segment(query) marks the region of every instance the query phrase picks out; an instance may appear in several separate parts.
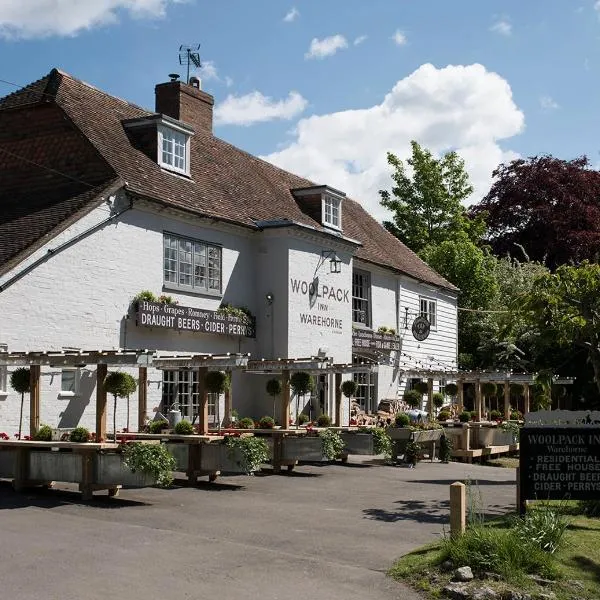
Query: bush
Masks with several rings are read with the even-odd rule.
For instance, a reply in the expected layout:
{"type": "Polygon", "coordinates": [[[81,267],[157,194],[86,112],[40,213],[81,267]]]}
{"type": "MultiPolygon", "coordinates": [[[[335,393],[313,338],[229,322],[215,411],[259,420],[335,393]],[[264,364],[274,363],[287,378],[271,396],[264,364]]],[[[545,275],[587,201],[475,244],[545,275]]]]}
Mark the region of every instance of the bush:
{"type": "Polygon", "coordinates": [[[10,380],[10,384],[12,389],[16,392],[20,394],[29,393],[30,389],[30,369],[24,367],[20,367],[11,373],[10,380]]]}
{"type": "Polygon", "coordinates": [[[451,459],[452,455],[453,446],[451,438],[443,434],[440,439],[439,454],[439,458],[443,463],[447,463],[451,459]]]}
{"type": "Polygon", "coordinates": [[[227,374],[223,371],[207,371],[205,379],[206,387],[209,393],[219,394],[223,393],[229,389],[229,379],[227,374]]]}
{"type": "Polygon", "coordinates": [[[33,439],[37,441],[52,441],[52,428],[47,425],[41,425],[35,434],[34,433],[33,439]]]}
{"type": "Polygon", "coordinates": [[[421,449],[419,444],[413,441],[408,441],[405,447],[405,462],[412,465],[412,466],[416,466],[421,449]]]}
{"type": "Polygon", "coordinates": [[[90,433],[88,429],[83,427],[77,427],[71,432],[69,437],[69,441],[79,443],[85,443],[89,441],[90,437],[90,433]]]}
{"type": "Polygon", "coordinates": [[[305,413],[300,413],[298,416],[297,421],[299,425],[302,425],[309,422],[309,416],[305,413]]]}
{"type": "Polygon", "coordinates": [[[264,429],[270,429],[274,428],[275,424],[275,423],[274,419],[270,416],[264,416],[260,419],[259,424],[259,428],[264,429]]]}
{"type": "Polygon", "coordinates": [[[347,380],[341,383],[341,390],[344,395],[348,398],[352,397],[356,392],[358,387],[356,382],[352,380],[347,380]]]}
{"type": "Polygon", "coordinates": [[[501,412],[497,410],[493,410],[490,412],[490,416],[491,420],[499,420],[503,417],[501,412]]]}
{"type": "Polygon", "coordinates": [[[323,456],[330,460],[335,460],[342,452],[345,446],[343,439],[339,433],[330,429],[328,429],[318,433],[321,439],[323,456]]]}
{"type": "Polygon", "coordinates": [[[192,435],[194,432],[194,428],[191,422],[184,419],[175,425],[175,433],[179,435],[192,435]]]}
{"type": "Polygon", "coordinates": [[[371,434],[373,438],[373,448],[374,454],[378,455],[383,454],[387,458],[391,458],[392,448],[392,443],[390,438],[385,429],[377,427],[369,429],[366,431],[371,434]]]}
{"type": "Polygon", "coordinates": [[[405,413],[396,413],[394,420],[394,423],[396,427],[408,427],[410,424],[410,417],[405,413]]]}
{"type": "Polygon", "coordinates": [[[521,420],[523,419],[523,415],[521,411],[516,410],[512,410],[510,414],[510,415],[511,420],[521,420]]]}
{"type": "Polygon", "coordinates": [[[438,421],[445,421],[450,419],[451,417],[451,413],[446,410],[441,410],[437,417],[438,421]]]}
{"type": "Polygon", "coordinates": [[[437,392],[433,394],[432,398],[433,404],[436,408],[440,408],[443,406],[444,402],[444,396],[441,392],[437,392]]]}
{"type": "Polygon", "coordinates": [[[149,432],[152,434],[160,434],[165,430],[169,430],[169,422],[165,420],[161,419],[162,420],[154,420],[149,423],[149,432]]]}
{"type": "Polygon", "coordinates": [[[403,400],[412,408],[416,408],[420,406],[422,402],[422,393],[421,393],[415,389],[411,390],[404,391],[403,400]]]}
{"type": "Polygon", "coordinates": [[[280,395],[282,391],[282,384],[280,379],[274,378],[267,381],[266,386],[266,390],[269,395],[274,397],[280,395]]]}
{"type": "Polygon", "coordinates": [[[497,391],[497,385],[493,382],[488,382],[483,382],[481,386],[481,390],[484,396],[488,398],[491,397],[495,396],[497,391]]]}
{"type": "Polygon", "coordinates": [[[469,422],[471,419],[471,413],[468,411],[464,411],[458,415],[460,416],[458,417],[460,422],[463,423],[469,422]]]}
{"type": "Polygon", "coordinates": [[[254,429],[254,420],[249,417],[245,417],[240,419],[237,422],[237,427],[241,429],[254,429]]]}
{"type": "Polygon", "coordinates": [[[423,381],[418,381],[414,386],[414,390],[415,390],[422,395],[421,396],[427,393],[428,393],[429,388],[428,383],[423,381]]]}
{"type": "Polygon", "coordinates": [[[143,290],[136,295],[133,300],[134,303],[137,303],[141,301],[157,302],[157,298],[155,294],[151,291],[147,290],[143,290]]]}
{"type": "Polygon", "coordinates": [[[228,456],[233,460],[237,452],[242,456],[238,462],[239,466],[248,474],[259,469],[261,465],[269,460],[269,448],[266,442],[263,438],[254,436],[238,437],[229,436],[225,442],[228,449],[228,456]]]}
{"type": "Polygon", "coordinates": [[[326,414],[321,414],[317,419],[317,425],[320,427],[330,427],[331,425],[331,418],[326,414]]]}
{"type": "Polygon", "coordinates": [[[452,383],[445,385],[445,390],[444,390],[446,394],[452,397],[456,396],[458,392],[458,388],[457,384],[453,383],[452,383]]]}
{"type": "Polygon", "coordinates": [[[167,487],[173,482],[172,472],[176,467],[176,463],[175,459],[168,451],[165,445],[161,444],[154,444],[132,443],[124,446],[124,461],[126,465],[134,473],[138,471],[155,478],[157,485],[161,487],[167,487]]]}
{"type": "Polygon", "coordinates": [[[522,518],[518,518],[513,521],[512,527],[520,540],[524,543],[532,543],[545,552],[552,554],[560,547],[564,534],[569,524],[569,520],[556,509],[547,504],[543,504],[530,508],[522,518]]]}

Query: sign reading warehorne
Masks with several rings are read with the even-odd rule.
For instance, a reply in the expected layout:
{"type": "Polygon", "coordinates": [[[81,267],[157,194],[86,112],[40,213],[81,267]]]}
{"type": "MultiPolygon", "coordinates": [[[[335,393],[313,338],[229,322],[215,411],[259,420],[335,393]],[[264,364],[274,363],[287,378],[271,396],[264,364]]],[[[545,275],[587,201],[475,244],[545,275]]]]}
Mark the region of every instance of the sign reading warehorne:
{"type": "Polygon", "coordinates": [[[396,351],[400,351],[401,343],[401,337],[394,335],[380,333],[368,330],[357,329],[353,329],[352,336],[352,344],[353,348],[357,348],[396,351]]]}
{"type": "Polygon", "coordinates": [[[600,427],[596,426],[529,427],[525,426],[520,433],[520,480],[521,500],[536,499],[600,499],[600,427]]]}
{"type": "Polygon", "coordinates": [[[140,301],[137,306],[136,321],[138,326],[163,328],[179,331],[192,331],[194,332],[255,338],[255,321],[251,318],[243,319],[235,315],[177,305],[145,301],[140,301]]]}

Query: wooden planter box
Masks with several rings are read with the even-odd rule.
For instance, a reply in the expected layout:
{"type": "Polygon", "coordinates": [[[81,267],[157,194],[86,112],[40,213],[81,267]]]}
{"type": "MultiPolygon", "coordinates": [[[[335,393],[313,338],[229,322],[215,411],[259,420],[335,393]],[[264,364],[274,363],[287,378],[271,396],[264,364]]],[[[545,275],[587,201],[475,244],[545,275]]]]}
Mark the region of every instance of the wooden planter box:
{"type": "Polygon", "coordinates": [[[354,433],[342,432],[341,435],[345,444],[344,452],[348,454],[365,455],[374,455],[373,440],[373,436],[369,433],[354,433]]]}
{"type": "Polygon", "coordinates": [[[429,447],[429,454],[432,461],[435,454],[436,446],[440,439],[443,432],[443,429],[421,430],[413,430],[410,428],[397,428],[391,427],[386,430],[392,440],[392,460],[397,460],[398,456],[404,453],[408,441],[412,441],[419,444],[427,444],[429,447]]]}
{"type": "Polygon", "coordinates": [[[298,462],[325,462],[330,460],[323,455],[321,438],[318,436],[304,436],[300,437],[284,437],[282,440],[282,452],[281,457],[282,461],[287,463],[295,461],[298,462]]]}
{"type": "Polygon", "coordinates": [[[240,465],[242,456],[236,450],[231,457],[229,449],[224,444],[218,443],[210,443],[200,446],[200,471],[210,473],[247,473],[240,465]]]}
{"type": "Polygon", "coordinates": [[[0,478],[14,478],[16,473],[17,467],[17,451],[13,449],[2,449],[0,452],[0,478]]]}

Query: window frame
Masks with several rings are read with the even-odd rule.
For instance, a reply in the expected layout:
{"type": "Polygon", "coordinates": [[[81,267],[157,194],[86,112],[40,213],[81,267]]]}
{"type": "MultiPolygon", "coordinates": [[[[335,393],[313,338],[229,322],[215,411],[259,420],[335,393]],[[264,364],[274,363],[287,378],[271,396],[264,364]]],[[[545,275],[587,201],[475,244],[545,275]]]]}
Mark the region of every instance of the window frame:
{"type": "Polygon", "coordinates": [[[372,328],[372,298],[371,273],[360,269],[353,269],[352,274],[352,325],[365,328],[372,328]],[[360,309],[355,309],[355,300],[358,300],[362,302],[366,302],[367,307],[366,310],[366,317],[365,322],[357,321],[355,319],[355,312],[360,309]],[[355,296],[355,275],[361,276],[366,278],[367,283],[362,285],[362,287],[366,288],[366,297],[355,296]]]}
{"type": "MultiPolygon", "coordinates": [[[[379,404],[378,395],[378,380],[377,373],[371,370],[367,372],[357,372],[353,373],[352,378],[357,385],[357,390],[354,399],[367,414],[374,414],[377,410],[379,404]]],[[[353,365],[360,365],[365,362],[374,362],[372,357],[365,359],[365,356],[353,353],[352,358],[353,365]]]]}
{"type": "Polygon", "coordinates": [[[195,294],[221,297],[223,293],[223,248],[221,244],[193,238],[168,231],[163,231],[163,250],[162,254],[163,288],[184,291],[195,294]],[[184,265],[190,265],[190,273],[183,273],[191,278],[191,284],[181,283],[181,251],[180,242],[187,242],[192,245],[189,251],[182,251],[191,254],[191,262],[184,261],[184,265]],[[196,285],[196,267],[204,269],[205,286],[196,285]],[[209,287],[211,279],[211,269],[218,269],[218,289],[209,287]],[[204,264],[195,264],[196,257],[201,255],[195,251],[197,245],[204,246],[204,264]],[[210,249],[218,251],[218,267],[211,267],[210,249]],[[175,273],[175,281],[167,280],[167,273],[175,273]],[[167,261],[175,263],[175,270],[167,268],[167,261]],[[172,240],[176,240],[176,249],[167,244],[167,240],[172,244],[172,240]],[[167,254],[167,250],[176,252],[175,258],[167,254]]]}
{"type": "Polygon", "coordinates": [[[322,196],[322,224],[327,227],[341,231],[342,229],[342,199],[328,193],[324,193],[322,196]],[[328,203],[331,203],[331,208],[330,212],[333,217],[334,212],[337,212],[337,224],[333,223],[332,221],[327,219],[327,211],[328,203]]]}
{"type": "MultiPolygon", "coordinates": [[[[167,412],[175,404],[177,410],[180,410],[182,418],[193,422],[199,418],[200,398],[199,374],[197,369],[163,369],[162,374],[161,407],[162,412],[167,412]]],[[[208,422],[217,425],[217,404],[220,400],[220,395],[208,393],[208,422]]]]}
{"type": "Polygon", "coordinates": [[[81,371],[79,368],[72,368],[66,367],[61,369],[60,378],[60,390],[58,394],[58,398],[69,398],[78,397],[80,393],[80,389],[81,371]],[[64,389],[64,377],[65,373],[73,373],[73,382],[72,389],[64,389]]]}
{"type": "Polygon", "coordinates": [[[437,310],[437,300],[430,297],[424,296],[419,296],[419,315],[425,317],[429,321],[431,330],[437,330],[438,317],[437,310]],[[423,303],[427,303],[426,310],[423,310],[423,303]],[[433,313],[433,319],[430,317],[433,313]]]}
{"type": "MultiPolygon", "coordinates": [[[[181,175],[190,176],[190,143],[191,137],[190,133],[181,128],[174,126],[162,123],[157,126],[157,163],[165,170],[177,173],[181,175]],[[166,133],[173,135],[182,135],[185,141],[184,160],[184,168],[178,167],[167,162],[163,161],[163,144],[166,133]]],[[[175,159],[176,155],[174,149],[171,154],[175,159]]]]}

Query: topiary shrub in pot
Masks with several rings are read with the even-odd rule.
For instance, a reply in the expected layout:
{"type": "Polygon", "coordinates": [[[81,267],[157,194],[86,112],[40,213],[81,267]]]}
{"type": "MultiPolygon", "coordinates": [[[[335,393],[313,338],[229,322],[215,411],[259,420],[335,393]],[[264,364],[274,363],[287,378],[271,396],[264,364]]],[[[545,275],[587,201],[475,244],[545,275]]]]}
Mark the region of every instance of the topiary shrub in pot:
{"type": "Polygon", "coordinates": [[[18,436],[19,441],[21,439],[24,401],[24,394],[30,392],[30,369],[23,367],[21,367],[12,372],[10,378],[10,384],[13,390],[21,395],[20,412],[18,436]]]}
{"type": "Polygon", "coordinates": [[[500,411],[496,410],[492,410],[490,413],[490,416],[491,420],[497,421],[502,419],[502,414],[500,411]]]}
{"type": "Polygon", "coordinates": [[[423,381],[419,381],[414,385],[414,389],[422,395],[428,393],[429,387],[427,382],[423,381]]]}
{"type": "Polygon", "coordinates": [[[419,456],[421,451],[419,444],[413,441],[408,441],[405,447],[404,455],[405,457],[405,462],[409,464],[411,468],[417,466],[419,456]]]}
{"type": "Polygon", "coordinates": [[[237,422],[237,428],[242,429],[254,429],[254,420],[250,417],[246,417],[239,419],[237,422]]]}
{"type": "Polygon", "coordinates": [[[114,396],[113,419],[113,431],[115,441],[116,439],[116,421],[117,399],[119,397],[128,399],[128,407],[129,405],[129,396],[137,389],[137,382],[130,374],[119,371],[108,373],[104,381],[104,385],[106,392],[114,396]]]}
{"type": "Polygon", "coordinates": [[[457,395],[458,391],[458,385],[454,383],[449,383],[444,387],[445,394],[453,398],[457,395]]]}
{"type": "Polygon", "coordinates": [[[276,413],[276,398],[281,394],[282,390],[282,383],[280,379],[276,378],[271,378],[273,379],[268,380],[266,384],[266,390],[268,394],[272,397],[273,403],[273,415],[277,414],[276,413]]]}
{"type": "Polygon", "coordinates": [[[175,425],[175,433],[179,435],[190,435],[194,434],[194,428],[191,422],[187,420],[183,419],[175,425]]]}
{"type": "Polygon", "coordinates": [[[33,439],[37,441],[52,441],[52,428],[48,425],[41,425],[35,434],[34,433],[33,439]]]}
{"type": "Polygon", "coordinates": [[[421,406],[422,402],[422,393],[421,393],[415,389],[411,390],[404,391],[403,399],[408,405],[409,407],[414,409],[421,406]]]}
{"type": "Polygon", "coordinates": [[[301,413],[298,415],[297,422],[300,426],[309,422],[309,416],[305,413],[301,413]]]}
{"type": "Polygon", "coordinates": [[[356,382],[352,380],[347,380],[341,383],[341,391],[345,397],[350,398],[355,395],[358,386],[356,382]]]}
{"type": "Polygon", "coordinates": [[[71,432],[69,437],[69,441],[77,443],[85,443],[89,441],[90,437],[90,433],[88,429],[84,427],[77,427],[71,432]]]}
{"type": "Polygon", "coordinates": [[[394,420],[394,423],[395,427],[403,428],[405,427],[409,427],[410,423],[410,417],[405,413],[396,413],[394,420]]]}
{"type": "Polygon", "coordinates": [[[439,413],[437,418],[440,422],[449,420],[451,418],[451,414],[447,410],[443,410],[439,413]]]}
{"type": "Polygon", "coordinates": [[[331,418],[326,414],[321,414],[317,419],[317,425],[320,427],[330,427],[331,425],[331,418]]]}
{"type": "Polygon", "coordinates": [[[275,423],[274,419],[270,416],[264,416],[260,419],[259,423],[259,427],[262,429],[273,429],[275,425],[275,423]]]}
{"type": "Polygon", "coordinates": [[[432,399],[434,407],[438,409],[442,407],[444,403],[444,396],[441,392],[437,392],[433,394],[432,399]]]}
{"type": "Polygon", "coordinates": [[[150,434],[159,434],[164,431],[169,429],[169,422],[163,419],[159,420],[155,420],[150,422],[148,427],[150,434]]]}
{"type": "Polygon", "coordinates": [[[443,434],[440,439],[439,450],[439,459],[444,463],[448,463],[452,455],[453,446],[451,438],[443,434]]]}
{"type": "Polygon", "coordinates": [[[300,396],[304,397],[308,393],[313,391],[314,387],[314,381],[311,375],[306,372],[299,371],[292,374],[290,378],[290,386],[296,396],[296,414],[299,415],[299,402],[300,396]]]}

